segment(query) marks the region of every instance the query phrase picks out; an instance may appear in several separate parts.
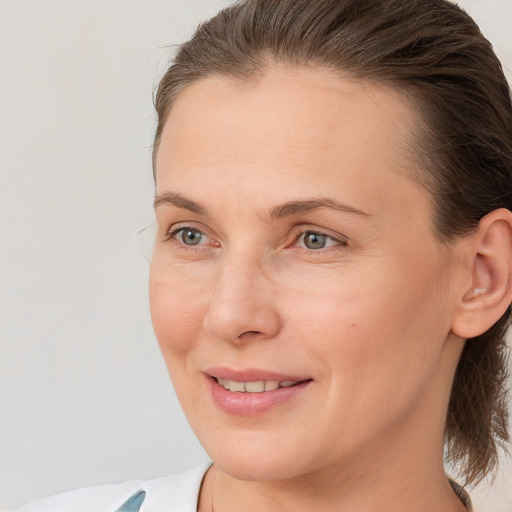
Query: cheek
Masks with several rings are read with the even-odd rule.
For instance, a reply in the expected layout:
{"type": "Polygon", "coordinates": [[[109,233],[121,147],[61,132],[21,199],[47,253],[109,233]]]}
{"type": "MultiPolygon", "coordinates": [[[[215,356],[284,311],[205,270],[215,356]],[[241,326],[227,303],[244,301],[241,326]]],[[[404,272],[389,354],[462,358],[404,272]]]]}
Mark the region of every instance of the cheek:
{"type": "Polygon", "coordinates": [[[172,359],[182,359],[189,353],[198,337],[208,305],[205,292],[201,293],[201,289],[196,286],[183,286],[177,282],[171,283],[162,281],[150,277],[149,292],[151,316],[153,326],[160,348],[169,367],[172,359]]]}
{"type": "Polygon", "coordinates": [[[376,401],[380,400],[391,415],[393,410],[411,406],[422,393],[422,390],[430,384],[438,366],[449,330],[449,321],[448,308],[443,304],[439,294],[440,283],[435,278],[435,273],[429,273],[430,279],[423,279],[418,273],[408,275],[403,270],[400,279],[388,283],[384,292],[374,295],[371,299],[367,299],[368,307],[366,311],[361,310],[357,329],[361,346],[359,374],[359,382],[369,396],[373,396],[376,401]]]}
{"type": "Polygon", "coordinates": [[[356,394],[359,384],[359,377],[372,356],[372,347],[377,341],[372,318],[374,301],[370,295],[363,293],[361,283],[356,287],[347,274],[342,276],[331,274],[330,279],[322,280],[322,286],[313,287],[313,283],[307,282],[302,287],[296,282],[292,290],[283,290],[277,301],[280,305],[284,320],[284,332],[279,343],[287,345],[285,352],[293,354],[301,361],[308,361],[308,367],[314,370],[319,380],[330,387],[329,394],[340,388],[348,396],[356,394]]]}
{"type": "Polygon", "coordinates": [[[327,285],[314,293],[311,286],[306,287],[309,293],[295,291],[294,297],[290,296],[281,303],[291,302],[288,318],[294,318],[298,335],[311,350],[310,356],[326,363],[333,379],[349,381],[361,386],[363,381],[369,383],[378,378],[384,381],[405,378],[405,371],[413,381],[414,374],[431,362],[433,366],[441,351],[450,326],[448,309],[441,299],[444,295],[443,272],[437,274],[435,268],[429,268],[427,272],[418,272],[418,268],[408,268],[398,265],[385,265],[350,274],[332,276],[327,285]]]}

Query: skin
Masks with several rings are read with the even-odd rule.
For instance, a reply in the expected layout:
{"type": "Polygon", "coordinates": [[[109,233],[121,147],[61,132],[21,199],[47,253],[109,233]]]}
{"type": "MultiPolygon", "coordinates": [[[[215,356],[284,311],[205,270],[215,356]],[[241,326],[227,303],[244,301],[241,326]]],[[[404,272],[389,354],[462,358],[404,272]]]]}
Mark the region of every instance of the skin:
{"type": "Polygon", "coordinates": [[[150,273],[150,299],[153,324],[169,372],[188,421],[215,464],[205,480],[200,499],[199,510],[234,511],[459,511],[466,510],[447,484],[442,462],[444,423],[452,378],[465,341],[451,330],[459,311],[462,291],[471,286],[470,240],[442,245],[432,233],[432,198],[413,177],[418,169],[407,151],[417,120],[414,110],[394,91],[378,86],[340,78],[325,70],[271,67],[254,82],[242,84],[217,76],[194,83],[180,94],[165,124],[156,162],[157,198],[176,193],[200,206],[205,211],[192,211],[184,201],[157,201],[156,212],[158,232],[150,273]],[[236,369],[259,368],[313,379],[303,392],[284,404],[251,418],[227,414],[213,403],[204,370],[217,365],[236,369]],[[281,204],[321,197],[335,198],[358,212],[325,207],[275,218],[268,213],[281,204]],[[307,248],[303,233],[309,230],[329,235],[324,249],[307,248]],[[185,226],[205,233],[198,245],[187,245],[176,231],[185,226]]]}

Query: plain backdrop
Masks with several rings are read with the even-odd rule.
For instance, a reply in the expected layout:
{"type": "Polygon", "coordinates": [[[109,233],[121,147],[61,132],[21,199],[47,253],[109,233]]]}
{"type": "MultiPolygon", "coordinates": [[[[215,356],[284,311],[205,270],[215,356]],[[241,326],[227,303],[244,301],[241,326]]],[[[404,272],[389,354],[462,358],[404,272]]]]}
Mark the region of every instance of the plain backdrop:
{"type": "MultiPolygon", "coordinates": [[[[0,511],[11,510],[28,501],[71,488],[135,478],[150,478],[192,467],[207,458],[186,423],[173,392],[150,325],[147,296],[148,265],[139,252],[132,234],[152,218],[151,142],[156,121],[152,106],[152,92],[173,51],[169,46],[185,41],[199,22],[230,2],[223,0],[0,0],[0,493],[0,511]]],[[[509,71],[512,67],[512,0],[467,0],[459,3],[475,16],[509,71]]],[[[486,482],[472,493],[480,509],[489,512],[512,512],[512,463],[506,461],[493,487],[486,482]]]]}

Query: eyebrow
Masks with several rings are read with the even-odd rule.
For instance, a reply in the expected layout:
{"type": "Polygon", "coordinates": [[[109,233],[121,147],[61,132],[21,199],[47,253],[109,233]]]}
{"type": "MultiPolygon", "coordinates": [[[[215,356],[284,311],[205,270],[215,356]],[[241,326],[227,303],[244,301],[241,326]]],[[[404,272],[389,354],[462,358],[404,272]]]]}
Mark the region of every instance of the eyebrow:
{"type": "MultiPolygon", "coordinates": [[[[361,210],[329,197],[320,197],[311,199],[290,201],[274,207],[270,211],[270,218],[275,219],[305,213],[323,208],[333,209],[347,213],[369,216],[369,214],[361,210]]],[[[185,197],[178,193],[166,192],[156,196],[154,202],[154,209],[163,204],[170,204],[190,211],[199,215],[208,215],[207,209],[198,203],[185,197]]]]}
{"type": "Polygon", "coordinates": [[[194,201],[186,198],[180,194],[168,192],[156,195],[154,201],[154,206],[155,210],[159,206],[163,204],[170,204],[180,208],[186,209],[190,211],[199,215],[206,215],[207,211],[204,207],[194,201]]]}
{"type": "Polygon", "coordinates": [[[296,214],[306,213],[315,210],[322,208],[326,208],[333,209],[347,213],[352,213],[366,216],[370,216],[366,212],[331,198],[326,197],[316,198],[315,199],[291,201],[275,207],[270,210],[270,218],[280,218],[296,214]]]}

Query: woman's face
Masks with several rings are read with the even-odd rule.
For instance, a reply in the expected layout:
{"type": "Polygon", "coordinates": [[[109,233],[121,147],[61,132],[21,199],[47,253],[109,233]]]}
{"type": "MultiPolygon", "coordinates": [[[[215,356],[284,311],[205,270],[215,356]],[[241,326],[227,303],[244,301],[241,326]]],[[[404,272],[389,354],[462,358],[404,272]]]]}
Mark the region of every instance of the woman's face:
{"type": "Polygon", "coordinates": [[[150,274],[150,301],[155,332],[181,404],[201,443],[220,468],[239,478],[281,479],[364,460],[364,453],[380,453],[434,438],[436,449],[442,446],[442,426],[450,382],[461,344],[450,334],[456,273],[453,254],[437,243],[432,230],[432,205],[429,195],[412,177],[415,171],[406,149],[415,125],[415,115],[395,93],[384,88],[342,79],[320,69],[286,69],[274,67],[255,83],[243,84],[224,78],[207,78],[192,85],[180,94],[166,122],[156,162],[157,191],[156,210],[158,233],[150,274]]]}

